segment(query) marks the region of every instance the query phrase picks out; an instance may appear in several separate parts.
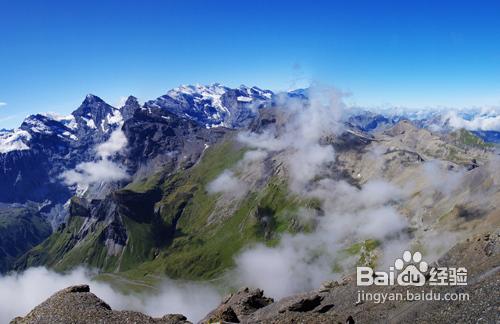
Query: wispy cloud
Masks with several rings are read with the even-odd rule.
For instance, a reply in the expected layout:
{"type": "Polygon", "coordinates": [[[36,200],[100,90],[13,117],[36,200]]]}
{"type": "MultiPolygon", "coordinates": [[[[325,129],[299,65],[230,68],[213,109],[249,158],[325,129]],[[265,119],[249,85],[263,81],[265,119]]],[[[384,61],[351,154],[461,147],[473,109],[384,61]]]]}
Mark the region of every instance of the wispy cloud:
{"type": "Polygon", "coordinates": [[[231,197],[235,198],[244,196],[247,193],[248,189],[246,184],[235,176],[234,172],[226,169],[223,173],[218,176],[215,180],[208,184],[207,189],[208,193],[223,193],[231,197]]]}
{"type": "Polygon", "coordinates": [[[111,161],[112,156],[124,149],[127,144],[127,140],[124,133],[119,129],[112,133],[109,139],[96,147],[97,159],[96,161],[86,162],[79,163],[74,169],[65,171],[61,176],[65,183],[69,185],[80,185],[87,188],[90,184],[100,182],[109,182],[122,180],[128,177],[125,167],[118,163],[111,161]]]}
{"type": "MultiPolygon", "coordinates": [[[[270,125],[261,132],[242,132],[237,136],[240,142],[258,151],[244,157],[244,163],[250,164],[269,159],[280,161],[280,167],[287,176],[289,192],[318,202],[321,206],[321,213],[307,207],[297,210],[297,220],[314,226],[314,230],[306,233],[283,234],[279,243],[273,246],[258,244],[245,250],[235,258],[236,266],[231,275],[238,286],[262,287],[269,296],[279,298],[318,287],[323,281],[337,278],[341,275],[332,271],[333,264],[346,270],[352,268],[356,262],[355,257],[342,255],[341,251],[354,243],[372,239],[381,242],[380,265],[384,264],[385,259],[392,260],[394,250],[398,253],[408,246],[405,229],[408,225],[405,217],[394,207],[394,203],[404,199],[407,195],[403,189],[381,180],[367,181],[360,189],[344,181],[325,178],[336,159],[336,153],[332,145],[326,144],[331,136],[342,134],[345,126],[343,122],[347,113],[344,102],[345,94],[337,89],[319,86],[310,89],[310,100],[307,104],[302,101],[285,97],[279,100],[274,112],[282,122],[275,125],[270,125]]],[[[240,190],[238,173],[226,170],[207,187],[209,191],[235,191],[240,190]]]]}
{"type": "Polygon", "coordinates": [[[9,115],[11,116],[0,117],[0,123],[8,121],[16,118],[18,116],[14,115],[9,115]]]}
{"type": "Polygon", "coordinates": [[[0,107],[3,107],[7,105],[7,103],[5,102],[0,102],[0,107]]]}

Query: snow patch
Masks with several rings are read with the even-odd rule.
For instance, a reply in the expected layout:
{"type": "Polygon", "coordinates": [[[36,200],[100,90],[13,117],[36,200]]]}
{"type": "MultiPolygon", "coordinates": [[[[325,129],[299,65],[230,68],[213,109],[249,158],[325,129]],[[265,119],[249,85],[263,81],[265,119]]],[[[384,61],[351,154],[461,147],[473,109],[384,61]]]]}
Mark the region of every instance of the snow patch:
{"type": "Polygon", "coordinates": [[[94,120],[90,119],[87,119],[82,117],[82,118],[85,122],[88,127],[94,129],[96,129],[97,128],[95,124],[94,120]]]}
{"type": "Polygon", "coordinates": [[[6,153],[14,151],[28,150],[30,149],[27,143],[31,139],[31,135],[26,131],[18,129],[16,129],[13,131],[0,133],[0,153],[6,153]]]}
{"type": "MultiPolygon", "coordinates": [[[[221,99],[223,95],[227,92],[227,88],[218,84],[214,84],[209,86],[199,85],[194,86],[190,85],[183,85],[168,92],[167,94],[174,99],[178,99],[182,95],[187,95],[192,96],[195,103],[200,105],[207,102],[211,103],[208,106],[212,106],[218,110],[228,113],[228,109],[223,105],[221,99]]],[[[205,108],[207,105],[205,103],[205,108]]]]}
{"type": "Polygon", "coordinates": [[[238,96],[237,99],[237,101],[244,102],[251,102],[254,100],[250,97],[238,96]]]}
{"type": "Polygon", "coordinates": [[[68,137],[71,139],[76,141],[77,139],[78,141],[78,137],[68,131],[64,131],[62,134],[63,136],[68,137]]]}
{"type": "Polygon", "coordinates": [[[107,118],[108,125],[118,125],[123,124],[123,118],[121,112],[118,110],[116,110],[112,113],[114,114],[108,114],[106,120],[107,118]]]}

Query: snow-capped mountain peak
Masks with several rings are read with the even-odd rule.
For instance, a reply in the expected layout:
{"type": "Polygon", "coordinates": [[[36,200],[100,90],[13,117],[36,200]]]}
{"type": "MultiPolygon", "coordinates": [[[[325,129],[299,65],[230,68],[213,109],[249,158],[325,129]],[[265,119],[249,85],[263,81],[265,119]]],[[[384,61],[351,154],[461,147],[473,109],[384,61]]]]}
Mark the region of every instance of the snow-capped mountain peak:
{"type": "Polygon", "coordinates": [[[202,124],[207,128],[218,127],[238,128],[247,125],[250,119],[255,116],[255,109],[266,104],[271,104],[274,94],[268,90],[263,90],[257,87],[248,87],[243,85],[235,89],[227,87],[217,83],[210,85],[182,85],[169,91],[163,96],[145,103],[144,108],[155,108],[164,109],[176,114],[195,121],[202,124]]]}
{"type": "Polygon", "coordinates": [[[96,130],[99,133],[107,133],[123,123],[123,117],[120,110],[108,104],[100,98],[92,94],[88,94],[80,106],[72,114],[75,118],[78,128],[78,133],[86,132],[90,129],[96,130]]]}

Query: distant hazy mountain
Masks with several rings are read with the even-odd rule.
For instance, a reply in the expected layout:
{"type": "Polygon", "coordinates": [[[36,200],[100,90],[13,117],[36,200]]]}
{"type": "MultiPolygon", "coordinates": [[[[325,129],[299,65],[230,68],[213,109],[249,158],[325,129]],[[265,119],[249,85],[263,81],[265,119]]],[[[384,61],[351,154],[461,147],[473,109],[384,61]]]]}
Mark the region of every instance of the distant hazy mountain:
{"type": "Polygon", "coordinates": [[[463,128],[474,133],[477,136],[489,143],[500,143],[500,112],[496,111],[492,111],[485,113],[479,110],[460,111],[456,112],[452,110],[427,110],[418,111],[399,109],[396,111],[389,109],[385,109],[371,111],[369,110],[355,109],[349,118],[349,122],[353,125],[365,131],[374,131],[386,128],[394,125],[401,120],[409,120],[419,127],[443,133],[463,128]]]}

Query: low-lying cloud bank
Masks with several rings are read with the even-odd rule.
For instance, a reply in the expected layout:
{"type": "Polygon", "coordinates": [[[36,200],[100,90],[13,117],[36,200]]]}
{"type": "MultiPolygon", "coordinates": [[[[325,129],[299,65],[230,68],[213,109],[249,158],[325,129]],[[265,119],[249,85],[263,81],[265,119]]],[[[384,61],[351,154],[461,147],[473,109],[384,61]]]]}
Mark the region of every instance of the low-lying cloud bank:
{"type": "Polygon", "coordinates": [[[56,292],[71,285],[84,284],[89,284],[92,292],[111,306],[115,310],[132,310],[139,311],[154,317],[160,317],[166,314],[177,313],[183,314],[190,320],[195,322],[201,319],[220,303],[221,297],[217,291],[211,286],[187,282],[181,282],[169,280],[164,281],[156,288],[155,292],[131,295],[116,291],[109,284],[92,280],[93,273],[82,268],[78,268],[66,274],[60,274],[41,267],[29,269],[22,273],[0,276],[0,323],[7,323],[17,316],[24,316],[32,309],[56,292]]]}
{"type": "Polygon", "coordinates": [[[470,118],[465,118],[453,111],[451,111],[445,115],[444,119],[448,120],[450,126],[457,129],[464,128],[468,130],[475,131],[500,131],[500,114],[496,113],[483,114],[475,115],[470,118]]]}

